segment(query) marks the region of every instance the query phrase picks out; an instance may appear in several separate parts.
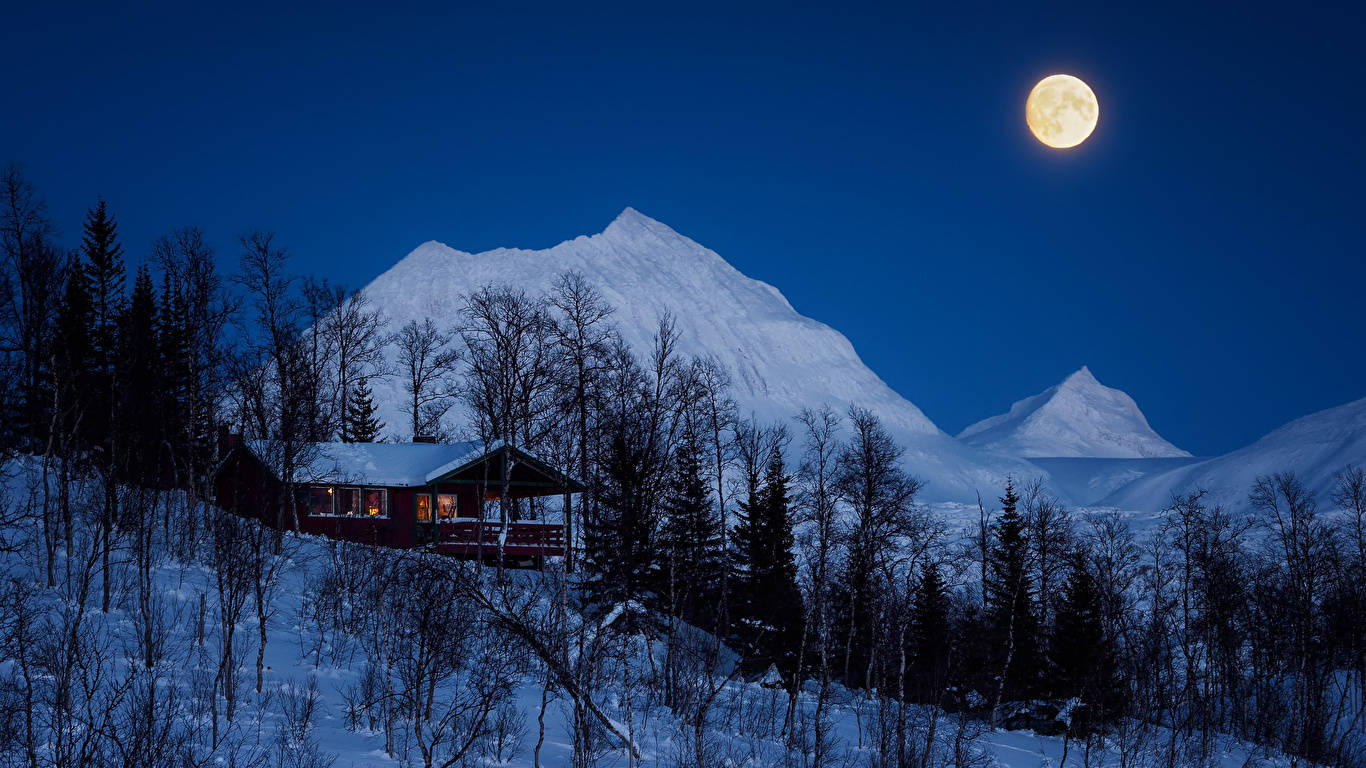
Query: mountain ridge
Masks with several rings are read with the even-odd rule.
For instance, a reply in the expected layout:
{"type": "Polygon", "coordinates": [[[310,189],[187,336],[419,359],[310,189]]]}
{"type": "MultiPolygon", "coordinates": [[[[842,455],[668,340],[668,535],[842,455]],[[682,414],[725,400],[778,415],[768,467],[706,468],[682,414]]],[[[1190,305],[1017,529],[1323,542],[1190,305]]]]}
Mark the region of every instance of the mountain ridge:
{"type": "Polygon", "coordinates": [[[1173,494],[1204,490],[1208,493],[1207,503],[1241,506],[1258,477],[1283,472],[1294,472],[1324,505],[1333,489],[1336,474],[1350,466],[1366,466],[1366,402],[1364,398],[1299,417],[1269,432],[1251,444],[1230,452],[1179,468],[1140,478],[1118,489],[1100,501],[1099,505],[1130,509],[1160,509],[1168,504],[1173,494]]]}
{"type": "MultiPolygon", "coordinates": [[[[458,314],[460,297],[487,284],[509,284],[535,294],[547,289],[557,274],[571,270],[583,274],[615,309],[613,320],[625,341],[640,357],[648,353],[660,312],[671,312],[681,333],[678,350],[682,355],[714,356],[732,374],[734,395],[743,414],[768,422],[790,422],[802,408],[827,404],[841,413],[853,404],[873,410],[906,450],[906,468],[927,481],[925,499],[965,502],[975,499],[977,489],[998,486],[1008,473],[1023,477],[1040,471],[1021,459],[960,443],[943,431],[912,402],[897,393],[863,362],[846,336],[822,322],[800,314],[775,286],[746,276],[716,253],[635,209],[626,208],[600,233],[575,237],[544,249],[497,248],[477,253],[461,251],[432,239],[421,244],[362,289],[398,325],[430,315],[448,326],[458,314]]],[[[401,383],[392,378],[373,382],[376,400],[391,438],[405,439],[401,383]]],[[[395,350],[386,351],[392,363],[395,350]]]]}
{"type": "MultiPolygon", "coordinates": [[[[848,338],[823,322],[800,314],[774,285],[746,276],[718,254],[629,206],[599,233],[574,237],[542,250],[502,247],[471,254],[435,240],[424,241],[362,289],[397,325],[430,316],[446,327],[454,323],[462,296],[487,284],[508,284],[534,294],[546,290],[557,275],[570,270],[582,273],[614,308],[613,322],[638,356],[647,355],[660,313],[671,312],[678,325],[680,354],[716,357],[732,375],[734,396],[743,414],[765,422],[791,423],[801,408],[828,405],[841,413],[854,404],[874,411],[903,448],[905,469],[926,481],[923,500],[975,506],[978,492],[992,499],[1007,475],[1042,479],[1071,503],[1151,512],[1164,507],[1172,491],[1198,482],[1247,497],[1239,460],[1246,464],[1250,450],[1276,435],[1276,457],[1317,457],[1314,461],[1260,462],[1269,472],[1309,465],[1315,489],[1324,490],[1333,470],[1322,468],[1333,463],[1366,463],[1366,399],[1339,407],[1361,409],[1361,430],[1329,439],[1337,448],[1314,449],[1312,430],[1290,427],[1307,421],[1320,425],[1345,412],[1336,409],[1308,415],[1275,430],[1256,443],[1216,458],[1197,459],[1155,433],[1131,396],[1101,384],[1086,365],[1043,392],[1016,402],[1007,412],[981,420],[954,437],[941,430],[918,406],[895,391],[863,363],[848,338]]],[[[401,382],[390,376],[373,382],[377,404],[391,439],[407,439],[401,382]]],[[[397,350],[385,350],[392,364],[397,350]]]]}

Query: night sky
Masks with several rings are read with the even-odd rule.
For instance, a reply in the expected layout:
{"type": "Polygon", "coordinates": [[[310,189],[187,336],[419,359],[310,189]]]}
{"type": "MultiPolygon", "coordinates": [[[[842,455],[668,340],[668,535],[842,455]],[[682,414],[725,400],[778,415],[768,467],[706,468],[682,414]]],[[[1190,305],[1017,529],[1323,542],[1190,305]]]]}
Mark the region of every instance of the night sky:
{"type": "Polygon", "coordinates": [[[205,227],[226,271],[236,267],[238,234],[253,228],[275,230],[300,271],[359,287],[426,239],[473,251],[500,246],[542,247],[602,229],[628,204],[714,249],[746,274],[778,286],[798,310],[846,333],[867,364],[950,433],[1051,385],[1086,363],[1101,381],[1131,393],[1159,433],[1195,454],[1225,453],[1300,415],[1366,396],[1366,193],[1361,6],[1135,4],[949,4],[811,8],[675,4],[509,6],[500,10],[328,4],[307,10],[190,3],[132,12],[7,3],[0,26],[0,162],[18,162],[48,200],[68,246],[77,245],[82,212],[102,194],[117,216],[131,264],[145,257],[153,238],[181,225],[205,227]],[[1023,101],[1036,80],[1059,71],[1087,80],[1102,104],[1097,132],[1074,151],[1047,150],[1024,127],[1023,101]]]}

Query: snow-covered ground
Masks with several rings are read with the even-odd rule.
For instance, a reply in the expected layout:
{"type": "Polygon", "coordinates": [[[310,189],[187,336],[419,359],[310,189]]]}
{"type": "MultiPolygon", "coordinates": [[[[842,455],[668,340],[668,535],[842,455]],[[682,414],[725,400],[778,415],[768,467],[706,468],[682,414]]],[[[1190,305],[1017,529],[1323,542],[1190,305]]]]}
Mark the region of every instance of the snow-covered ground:
{"type": "MultiPolygon", "coordinates": [[[[289,535],[265,630],[263,687],[255,692],[258,626],[250,599],[236,627],[241,695],[234,723],[219,722],[224,740],[214,761],[218,764],[243,764],[258,756],[273,765],[398,766],[423,764],[412,733],[401,731],[386,744],[384,733],[357,724],[348,702],[368,677],[364,639],[321,619],[321,607],[364,591],[365,583],[340,588],[335,580],[339,562],[355,566],[396,553],[289,535]]],[[[56,562],[57,586],[43,586],[44,556],[35,542],[32,517],[3,529],[4,541],[16,548],[0,555],[11,590],[25,589],[35,610],[27,625],[33,633],[64,633],[76,618],[94,633],[91,648],[104,648],[107,673],[93,699],[95,711],[123,677],[137,678],[139,616],[133,553],[124,545],[115,550],[112,611],[100,612],[98,576],[82,598],[66,570],[92,560],[94,540],[87,518],[75,534],[78,560],[56,562]]],[[[161,542],[154,545],[151,603],[161,616],[159,642],[164,654],[155,671],[158,691],[180,697],[171,705],[177,728],[196,721],[201,737],[208,733],[205,693],[223,639],[218,624],[218,571],[195,558],[175,559],[161,542]]],[[[599,754],[598,765],[694,765],[695,731],[670,709],[642,693],[644,679],[661,666],[660,645],[629,629],[620,607],[597,619],[570,612],[569,623],[587,622],[585,636],[621,648],[604,666],[603,684],[590,695],[620,732],[632,734],[640,758],[632,761],[623,748],[608,743],[599,754]]],[[[706,765],[744,766],[807,765],[804,747],[786,747],[780,734],[786,695],[753,681],[706,676],[705,681],[722,689],[704,723],[706,765]]],[[[1024,732],[988,731],[979,723],[946,716],[938,718],[938,747],[948,751],[961,735],[972,765],[1061,768],[1065,746],[1061,739],[1024,732]]],[[[485,736],[463,765],[532,766],[546,672],[533,662],[512,675],[511,708],[501,709],[505,740],[485,736]]],[[[874,754],[873,737],[878,701],[836,686],[829,710],[834,765],[867,765],[874,754]]],[[[562,691],[549,694],[539,765],[569,766],[572,748],[572,706],[562,691]]],[[[39,485],[36,461],[8,465],[5,489],[10,507],[30,499],[39,485]]],[[[1214,766],[1280,765],[1287,762],[1230,741],[1218,747],[1214,766]]],[[[514,589],[533,597],[546,587],[549,576],[520,571],[512,575],[514,589]]],[[[1090,765],[1119,766],[1122,743],[1095,744],[1090,765]]],[[[474,639],[479,657],[464,660],[463,669],[474,670],[507,650],[474,639]]],[[[0,660],[0,675],[13,695],[21,666],[12,658],[0,660]]],[[[800,697],[800,716],[810,718],[814,703],[814,688],[800,697]]],[[[1082,745],[1070,743],[1067,764],[1081,765],[1082,745]]],[[[531,597],[524,607],[529,614],[546,608],[543,602],[531,597]]],[[[916,709],[910,719],[925,730],[927,714],[916,709]]],[[[388,584],[387,589],[422,590],[423,584],[388,584]]],[[[453,561],[431,558],[433,568],[455,567],[453,561]]],[[[138,511],[154,518],[165,510],[154,506],[138,511]]],[[[118,708],[109,727],[117,730],[124,710],[118,708]]],[[[1129,753],[1125,766],[1146,765],[1129,753]]],[[[1160,730],[1149,747],[1164,746],[1160,730]]],[[[441,685],[459,688],[458,677],[441,685]]],[[[78,492],[77,504],[90,500],[78,492]]]]}

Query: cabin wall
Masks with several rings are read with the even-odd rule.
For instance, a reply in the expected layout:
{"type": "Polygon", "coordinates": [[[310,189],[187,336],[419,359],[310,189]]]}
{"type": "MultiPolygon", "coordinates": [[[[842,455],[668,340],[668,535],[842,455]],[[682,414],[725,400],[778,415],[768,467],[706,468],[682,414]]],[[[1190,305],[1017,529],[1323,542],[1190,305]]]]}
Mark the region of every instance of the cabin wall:
{"type": "MultiPolygon", "coordinates": [[[[415,524],[414,489],[388,487],[388,517],[350,517],[323,515],[309,516],[307,502],[296,503],[296,511],[299,516],[301,532],[360,543],[399,548],[407,548],[415,545],[415,524]]],[[[371,488],[380,486],[364,486],[371,488]]]]}
{"type": "MultiPolygon", "coordinates": [[[[402,548],[412,547],[415,543],[414,521],[415,517],[413,490],[408,488],[388,488],[388,518],[309,516],[307,503],[291,499],[300,532],[362,543],[402,548]]],[[[280,499],[280,484],[250,452],[244,449],[230,451],[214,479],[215,502],[220,508],[240,516],[259,520],[266,525],[275,527],[277,522],[275,513],[280,499]]],[[[282,520],[280,528],[289,529],[290,520],[282,520]]]]}
{"type": "Polygon", "coordinates": [[[275,513],[279,500],[280,485],[248,451],[238,449],[228,454],[214,479],[215,502],[220,508],[238,515],[260,520],[267,525],[275,525],[275,513]]]}

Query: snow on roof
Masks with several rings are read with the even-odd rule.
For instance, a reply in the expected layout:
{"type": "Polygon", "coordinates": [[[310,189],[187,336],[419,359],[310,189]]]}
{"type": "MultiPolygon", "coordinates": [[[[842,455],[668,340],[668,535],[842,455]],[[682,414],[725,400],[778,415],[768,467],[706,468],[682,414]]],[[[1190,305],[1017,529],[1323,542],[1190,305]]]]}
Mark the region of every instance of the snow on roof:
{"type": "MultiPolygon", "coordinates": [[[[481,442],[466,442],[444,444],[410,443],[311,443],[304,451],[305,466],[296,474],[300,482],[323,482],[395,487],[418,486],[426,484],[429,478],[437,476],[436,471],[448,466],[455,468],[478,458],[486,452],[481,442]]],[[[270,446],[264,441],[250,441],[250,449],[263,459],[271,454],[270,446]]]]}
{"type": "Polygon", "coordinates": [[[499,449],[504,445],[503,441],[499,440],[490,444],[486,451],[478,451],[476,443],[469,443],[468,445],[476,446],[476,450],[471,453],[453,458],[440,466],[433,469],[425,475],[425,480],[428,482],[461,468],[480,457],[483,453],[492,452],[499,449]]]}
{"type": "MultiPolygon", "coordinates": [[[[305,464],[296,474],[297,481],[396,487],[420,486],[462,468],[503,447],[503,441],[493,441],[486,448],[482,442],[471,441],[447,444],[409,443],[341,443],[333,442],[306,444],[302,451],[305,464]]],[[[248,441],[249,449],[269,465],[268,457],[274,454],[268,441],[248,441]]],[[[539,458],[518,448],[517,453],[544,464],[539,458]]]]}

